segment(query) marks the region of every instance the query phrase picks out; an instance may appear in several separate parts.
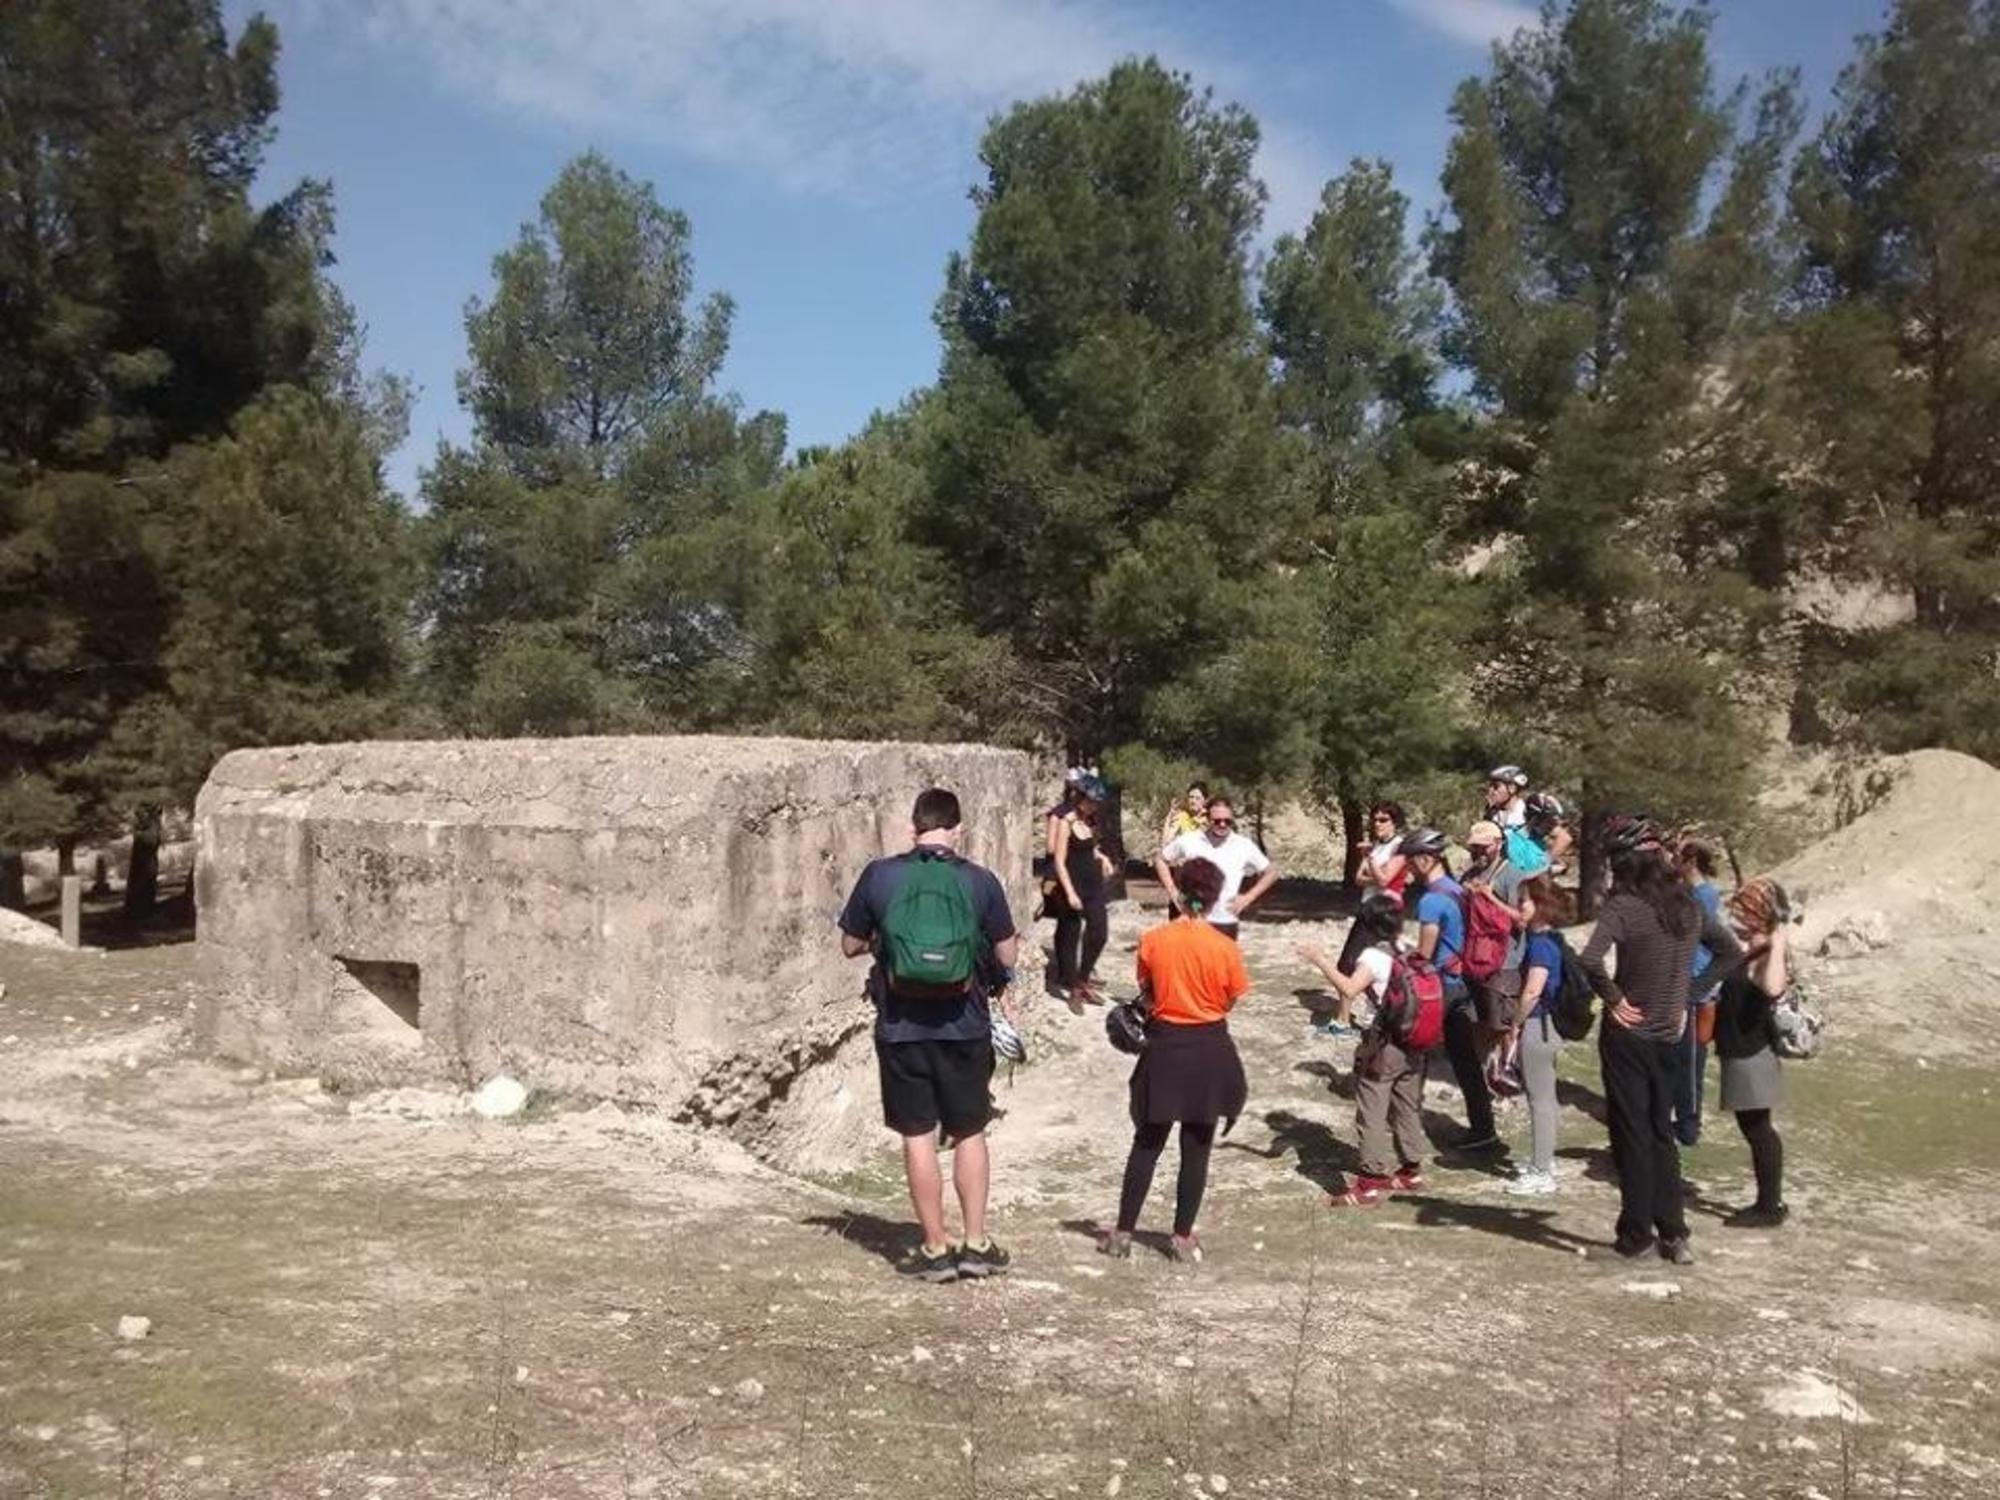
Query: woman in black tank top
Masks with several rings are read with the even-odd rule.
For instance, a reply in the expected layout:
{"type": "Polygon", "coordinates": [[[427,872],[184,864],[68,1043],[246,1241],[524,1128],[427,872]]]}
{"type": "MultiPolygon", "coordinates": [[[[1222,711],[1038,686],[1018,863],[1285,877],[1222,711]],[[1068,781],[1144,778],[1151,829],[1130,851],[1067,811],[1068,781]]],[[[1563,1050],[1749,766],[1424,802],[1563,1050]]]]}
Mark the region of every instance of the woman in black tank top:
{"type": "Polygon", "coordinates": [[[1105,879],[1112,872],[1109,858],[1104,854],[1098,834],[1098,812],[1109,790],[1092,778],[1080,786],[1076,807],[1057,829],[1054,849],[1056,878],[1060,888],[1056,911],[1055,960],[1057,985],[1073,1007],[1086,1003],[1103,1003],[1094,983],[1094,970],[1108,939],[1105,879]]]}

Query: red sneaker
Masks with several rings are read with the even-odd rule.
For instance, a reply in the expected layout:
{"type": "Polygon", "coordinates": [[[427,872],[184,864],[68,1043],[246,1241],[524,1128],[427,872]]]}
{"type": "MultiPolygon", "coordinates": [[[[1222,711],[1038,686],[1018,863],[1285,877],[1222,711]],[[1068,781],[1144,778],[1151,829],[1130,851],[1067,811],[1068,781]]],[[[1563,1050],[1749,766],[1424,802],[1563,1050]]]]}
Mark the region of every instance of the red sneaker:
{"type": "Polygon", "coordinates": [[[1341,1193],[1328,1196],[1328,1206],[1334,1208],[1370,1208],[1378,1205],[1393,1188],[1393,1178],[1366,1176],[1356,1176],[1341,1193]]]}
{"type": "Polygon", "coordinates": [[[1419,1166],[1407,1166],[1400,1169],[1388,1179],[1389,1191],[1399,1193],[1418,1191],[1425,1187],[1425,1179],[1419,1166]]]}

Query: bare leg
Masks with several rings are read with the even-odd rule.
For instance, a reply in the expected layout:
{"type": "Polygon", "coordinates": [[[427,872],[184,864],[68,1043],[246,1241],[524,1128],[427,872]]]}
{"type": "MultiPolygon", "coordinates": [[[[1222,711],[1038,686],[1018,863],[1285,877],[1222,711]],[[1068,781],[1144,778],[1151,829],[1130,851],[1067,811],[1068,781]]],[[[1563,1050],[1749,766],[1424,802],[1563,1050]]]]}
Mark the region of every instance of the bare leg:
{"type": "MultiPolygon", "coordinates": [[[[935,1134],[928,1132],[903,1136],[904,1165],[912,1203],[926,1246],[932,1249],[948,1244],[944,1222],[942,1181],[935,1134]]],[[[982,1199],[984,1177],[982,1144],[982,1199]]]]}
{"type": "Polygon", "coordinates": [[[985,1136],[981,1133],[958,1138],[953,1145],[953,1181],[960,1206],[966,1242],[976,1245],[984,1243],[986,1236],[986,1214],[989,1185],[989,1154],[985,1136]]]}

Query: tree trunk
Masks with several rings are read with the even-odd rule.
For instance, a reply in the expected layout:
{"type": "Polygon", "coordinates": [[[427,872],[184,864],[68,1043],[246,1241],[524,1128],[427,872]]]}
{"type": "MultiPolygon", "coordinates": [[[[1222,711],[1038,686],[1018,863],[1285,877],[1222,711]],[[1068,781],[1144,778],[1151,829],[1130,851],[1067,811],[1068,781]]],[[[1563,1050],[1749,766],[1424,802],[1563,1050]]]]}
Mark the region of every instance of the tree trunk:
{"type": "Polygon", "coordinates": [[[1605,815],[1603,810],[1586,801],[1582,810],[1578,857],[1579,880],[1578,891],[1578,918],[1585,921],[1594,918],[1598,906],[1603,874],[1603,861],[1601,831],[1605,815]]]}
{"type": "Polygon", "coordinates": [[[77,841],[75,835],[67,835],[57,840],[58,865],[57,872],[58,878],[75,874],[75,847],[77,841]]]}
{"type": "Polygon", "coordinates": [[[23,852],[17,848],[0,849],[0,908],[24,912],[26,906],[25,879],[23,852]]]}
{"type": "Polygon", "coordinates": [[[123,908],[125,916],[131,920],[142,920],[152,913],[157,893],[161,820],[157,809],[140,809],[134,816],[132,828],[132,845],[125,886],[123,908]]]}
{"type": "Polygon", "coordinates": [[[1252,812],[1254,835],[1254,841],[1260,851],[1265,850],[1265,807],[1263,794],[1260,789],[1252,798],[1252,812]]]}
{"type": "Polygon", "coordinates": [[[1343,862],[1342,887],[1351,893],[1359,888],[1359,872],[1364,858],[1361,847],[1365,829],[1364,819],[1366,810],[1362,802],[1350,795],[1341,795],[1338,803],[1345,844],[1343,862]]]}

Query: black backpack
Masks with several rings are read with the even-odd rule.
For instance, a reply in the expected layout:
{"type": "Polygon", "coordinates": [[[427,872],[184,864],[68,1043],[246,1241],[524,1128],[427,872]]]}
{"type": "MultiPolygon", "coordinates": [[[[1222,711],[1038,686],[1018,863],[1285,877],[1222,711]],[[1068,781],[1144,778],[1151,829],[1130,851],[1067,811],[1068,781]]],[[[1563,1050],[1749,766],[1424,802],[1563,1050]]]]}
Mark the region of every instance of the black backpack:
{"type": "Polygon", "coordinates": [[[1581,1041],[1589,1035],[1595,1020],[1595,993],[1576,956],[1562,937],[1556,933],[1555,938],[1562,955],[1562,978],[1554,999],[1552,1014],[1554,1029],[1566,1041],[1581,1041]]]}

